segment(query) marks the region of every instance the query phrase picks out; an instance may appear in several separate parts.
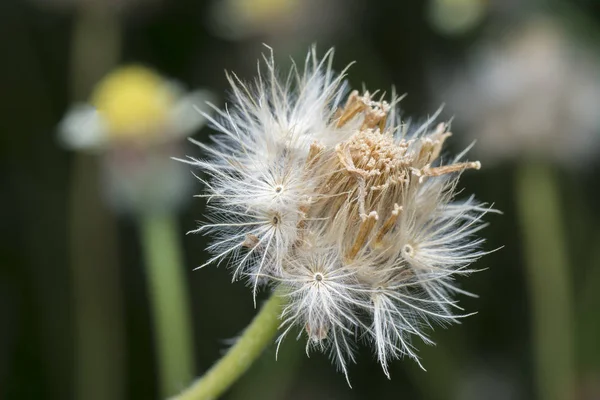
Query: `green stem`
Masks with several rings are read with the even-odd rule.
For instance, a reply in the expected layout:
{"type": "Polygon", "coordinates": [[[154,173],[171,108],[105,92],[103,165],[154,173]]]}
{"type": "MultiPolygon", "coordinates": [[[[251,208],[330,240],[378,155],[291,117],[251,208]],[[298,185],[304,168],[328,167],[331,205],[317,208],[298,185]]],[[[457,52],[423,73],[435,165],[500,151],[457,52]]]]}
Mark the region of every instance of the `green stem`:
{"type": "MultiPolygon", "coordinates": [[[[76,154],[70,185],[70,257],[74,302],[74,368],[75,398],[88,400],[105,399],[123,399],[126,378],[124,310],[117,252],[116,223],[101,201],[98,191],[101,183],[98,178],[96,160],[85,154],[76,154]]],[[[121,33],[119,21],[109,8],[100,4],[96,7],[85,4],[78,11],[73,27],[71,49],[71,82],[72,100],[78,102],[86,98],[96,82],[117,63],[120,55],[121,33]]]]}
{"type": "Polygon", "coordinates": [[[154,317],[155,337],[159,365],[160,387],[162,397],[168,397],[177,392],[191,381],[194,375],[194,353],[188,296],[182,265],[182,259],[177,234],[177,224],[173,217],[168,215],[154,215],[150,214],[142,217],[140,222],[143,248],[145,254],[149,286],[149,296],[151,300],[154,317]]]}
{"type": "Polygon", "coordinates": [[[235,344],[207,373],[179,395],[172,400],[212,400],[217,398],[231,386],[251,365],[272,340],[278,330],[280,313],[285,299],[276,292],[263,306],[260,311],[235,344]]]}
{"type": "Polygon", "coordinates": [[[533,324],[533,343],[535,355],[537,398],[547,400],[565,400],[574,398],[574,382],[575,378],[573,352],[573,324],[571,284],[562,223],[558,187],[558,183],[549,166],[534,164],[521,166],[517,178],[517,200],[525,244],[525,254],[527,267],[533,324]]]}
{"type": "Polygon", "coordinates": [[[242,378],[237,381],[235,385],[228,394],[228,399],[233,400],[276,400],[288,398],[295,379],[298,375],[297,372],[304,360],[306,360],[305,353],[305,345],[302,341],[296,340],[291,340],[278,351],[277,359],[274,358],[272,353],[268,352],[264,352],[249,371],[242,378]],[[268,382],[270,384],[258,386],[255,382],[268,382]]]}
{"type": "Polygon", "coordinates": [[[119,267],[117,253],[116,222],[102,203],[98,191],[100,184],[97,174],[95,160],[88,156],[81,154],[76,156],[71,185],[70,228],[70,253],[74,302],[75,344],[75,398],[90,400],[113,399],[118,400],[124,398],[125,368],[125,344],[124,309],[119,267]]]}
{"type": "Polygon", "coordinates": [[[600,320],[597,316],[600,308],[600,296],[598,296],[598,288],[600,285],[600,252],[600,235],[596,235],[595,242],[599,246],[593,248],[592,254],[588,254],[588,260],[586,260],[588,269],[581,286],[577,294],[577,308],[578,312],[577,317],[577,331],[578,359],[580,368],[590,375],[600,376],[600,343],[598,339],[600,336],[600,320]]]}

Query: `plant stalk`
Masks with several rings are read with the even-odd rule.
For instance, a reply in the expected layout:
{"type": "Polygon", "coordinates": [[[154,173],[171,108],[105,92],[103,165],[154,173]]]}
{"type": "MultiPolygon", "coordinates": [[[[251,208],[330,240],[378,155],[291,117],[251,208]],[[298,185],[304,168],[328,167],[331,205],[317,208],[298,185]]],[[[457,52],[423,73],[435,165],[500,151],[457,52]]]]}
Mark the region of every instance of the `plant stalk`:
{"type": "MultiPolygon", "coordinates": [[[[78,399],[111,399],[118,400],[124,398],[126,376],[124,310],[117,252],[116,223],[109,211],[101,202],[98,192],[100,185],[96,163],[92,156],[80,153],[75,155],[70,185],[69,224],[69,239],[72,286],[74,301],[74,396],[78,399]]],[[[85,3],[77,12],[71,36],[71,101],[80,102],[86,98],[99,79],[114,67],[120,57],[121,47],[121,29],[119,21],[109,8],[102,5],[94,7],[85,3]]]]}
{"type": "Polygon", "coordinates": [[[521,165],[517,178],[517,203],[524,239],[524,248],[526,260],[531,307],[537,398],[547,400],[567,400],[575,398],[575,373],[574,369],[572,293],[570,274],[565,242],[557,179],[550,166],[541,164],[521,165]]]}
{"type": "Polygon", "coordinates": [[[279,317],[285,298],[276,291],[263,306],[260,311],[235,344],[213,367],[187,389],[172,400],[211,400],[216,399],[222,394],[242,375],[246,372],[251,365],[271,342],[279,327],[279,317]]]}
{"type": "Polygon", "coordinates": [[[192,380],[194,375],[194,352],[188,292],[182,266],[182,258],[177,233],[177,224],[173,216],[165,215],[147,214],[142,217],[140,221],[142,244],[145,254],[149,292],[153,314],[156,349],[158,360],[160,392],[163,398],[170,396],[178,392],[192,380]]]}

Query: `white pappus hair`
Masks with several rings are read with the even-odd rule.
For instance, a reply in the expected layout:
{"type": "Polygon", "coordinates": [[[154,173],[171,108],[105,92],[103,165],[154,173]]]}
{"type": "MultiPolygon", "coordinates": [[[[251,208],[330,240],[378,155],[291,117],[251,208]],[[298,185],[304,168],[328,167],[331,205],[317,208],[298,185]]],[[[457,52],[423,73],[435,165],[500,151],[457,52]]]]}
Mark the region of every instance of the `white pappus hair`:
{"type": "Polygon", "coordinates": [[[327,350],[347,378],[347,360],[354,361],[353,348],[358,339],[368,338],[387,377],[389,360],[407,355],[419,362],[411,339],[416,337],[431,344],[424,331],[435,323],[452,323],[467,315],[453,298],[456,293],[471,295],[455,286],[455,278],[474,271],[469,266],[486,252],[479,249],[484,239],[473,238],[484,225],[481,217],[492,209],[470,198],[462,201],[454,200],[458,178],[463,170],[480,168],[480,163],[462,161],[466,151],[447,164],[441,161],[443,142],[451,135],[445,123],[434,125],[437,114],[415,129],[400,119],[396,109],[400,99],[392,93],[389,103],[375,93],[349,91],[344,79],[347,68],[337,75],[332,71],[333,49],[319,59],[313,46],[301,68],[294,64],[287,75],[278,77],[272,52],[259,63],[258,79],[249,85],[233,75],[227,75],[233,90],[231,103],[222,110],[212,105],[219,117],[206,116],[218,132],[211,145],[195,142],[208,154],[206,159],[185,159],[204,173],[199,179],[205,184],[211,221],[193,232],[211,233],[215,241],[207,248],[214,254],[205,265],[226,260],[233,270],[233,278],[247,277],[255,295],[260,287],[280,288],[288,299],[281,315],[281,340],[297,326],[307,335],[307,349],[327,350]]]}

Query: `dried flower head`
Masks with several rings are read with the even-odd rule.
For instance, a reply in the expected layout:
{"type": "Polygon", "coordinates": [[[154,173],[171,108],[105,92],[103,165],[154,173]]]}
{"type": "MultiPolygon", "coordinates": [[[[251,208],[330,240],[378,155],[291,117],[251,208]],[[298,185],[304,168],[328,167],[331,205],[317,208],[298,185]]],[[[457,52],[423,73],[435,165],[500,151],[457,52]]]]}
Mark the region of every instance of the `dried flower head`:
{"type": "Polygon", "coordinates": [[[369,338],[385,373],[388,377],[388,361],[405,355],[418,360],[410,338],[416,336],[428,343],[424,330],[433,320],[443,324],[457,321],[461,309],[452,298],[455,293],[466,293],[455,286],[455,277],[471,272],[470,265],[485,252],[478,249],[483,240],[471,238],[483,227],[481,220],[487,209],[472,198],[459,202],[453,200],[460,171],[480,168],[480,162],[462,162],[463,153],[448,162],[441,162],[442,146],[450,135],[447,124],[432,126],[435,116],[414,130],[401,121],[395,108],[399,100],[394,94],[389,103],[375,93],[353,91],[346,97],[345,69],[340,75],[332,72],[332,49],[320,60],[313,48],[306,58],[303,70],[293,66],[285,79],[278,79],[272,55],[266,58],[254,85],[243,84],[235,75],[229,77],[233,90],[233,103],[224,110],[215,109],[220,118],[209,118],[220,134],[213,137],[213,146],[196,142],[210,157],[185,161],[200,168],[209,178],[203,178],[212,222],[201,226],[194,232],[213,233],[215,240],[208,248],[214,255],[205,265],[227,259],[232,267],[234,279],[247,277],[255,292],[262,286],[281,287],[289,300],[281,315],[281,340],[296,326],[307,334],[307,351],[311,348],[328,351],[347,377],[347,360],[353,360],[353,344],[360,338],[369,338]]]}

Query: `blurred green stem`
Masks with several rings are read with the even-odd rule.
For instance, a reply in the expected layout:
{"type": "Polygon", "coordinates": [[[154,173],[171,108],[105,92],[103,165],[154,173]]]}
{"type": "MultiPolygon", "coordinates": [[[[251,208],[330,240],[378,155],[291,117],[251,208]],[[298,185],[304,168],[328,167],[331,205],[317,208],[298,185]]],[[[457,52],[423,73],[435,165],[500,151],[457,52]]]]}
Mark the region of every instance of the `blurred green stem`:
{"type": "Polygon", "coordinates": [[[173,397],[173,400],[212,400],[217,398],[225,392],[241,375],[245,373],[252,364],[272,340],[278,330],[280,313],[284,302],[283,296],[276,291],[262,307],[260,311],[235,344],[209,371],[178,396],[173,397]]]}
{"type": "Polygon", "coordinates": [[[95,160],[91,156],[78,155],[74,165],[71,185],[70,224],[71,263],[75,318],[75,369],[76,399],[94,400],[113,399],[117,400],[124,398],[125,367],[125,356],[124,345],[125,341],[122,290],[116,246],[116,228],[114,220],[102,203],[98,193],[100,185],[97,173],[95,160]]]}
{"type": "Polygon", "coordinates": [[[575,390],[575,376],[573,354],[573,324],[571,284],[567,257],[558,187],[559,183],[550,166],[541,164],[525,164],[519,168],[516,179],[518,211],[521,219],[530,295],[534,352],[537,390],[537,398],[545,400],[565,400],[574,398],[575,390]]]}
{"type": "Polygon", "coordinates": [[[263,355],[256,361],[251,369],[240,379],[236,383],[228,395],[229,400],[278,400],[288,398],[299,368],[305,359],[305,346],[303,342],[299,340],[289,340],[285,345],[280,348],[276,360],[271,352],[263,352],[263,355]],[[256,382],[269,382],[269,385],[257,385],[256,382]]]}
{"type": "Polygon", "coordinates": [[[598,318],[598,311],[600,308],[600,297],[598,294],[598,288],[600,285],[600,260],[600,231],[594,239],[594,244],[598,244],[598,247],[593,247],[592,254],[587,253],[587,272],[584,277],[581,287],[577,294],[577,308],[578,312],[577,319],[578,327],[577,331],[578,359],[580,368],[588,375],[593,376],[600,376],[600,333],[600,318],[598,318]]]}
{"type": "MultiPolygon", "coordinates": [[[[69,225],[70,257],[74,302],[75,346],[74,356],[75,398],[88,400],[119,399],[124,398],[125,366],[125,342],[122,293],[118,264],[115,221],[102,203],[99,193],[101,183],[97,175],[97,166],[94,157],[82,153],[75,155],[70,186],[69,225]]],[[[117,63],[120,52],[120,32],[119,22],[107,7],[84,5],[79,11],[74,21],[71,49],[71,80],[72,100],[78,102],[86,98],[95,83],[117,63]]]]}
{"type": "Polygon", "coordinates": [[[120,22],[111,7],[105,5],[101,2],[92,2],[81,7],[75,18],[73,27],[71,49],[71,85],[73,101],[82,101],[88,97],[94,85],[119,62],[121,49],[121,31],[120,22]]]}
{"type": "Polygon", "coordinates": [[[149,287],[149,296],[151,300],[154,317],[155,339],[159,365],[160,385],[162,397],[171,396],[190,383],[194,375],[194,351],[190,315],[189,299],[182,261],[177,224],[173,216],[167,215],[147,214],[140,219],[142,242],[145,255],[149,287]]]}

